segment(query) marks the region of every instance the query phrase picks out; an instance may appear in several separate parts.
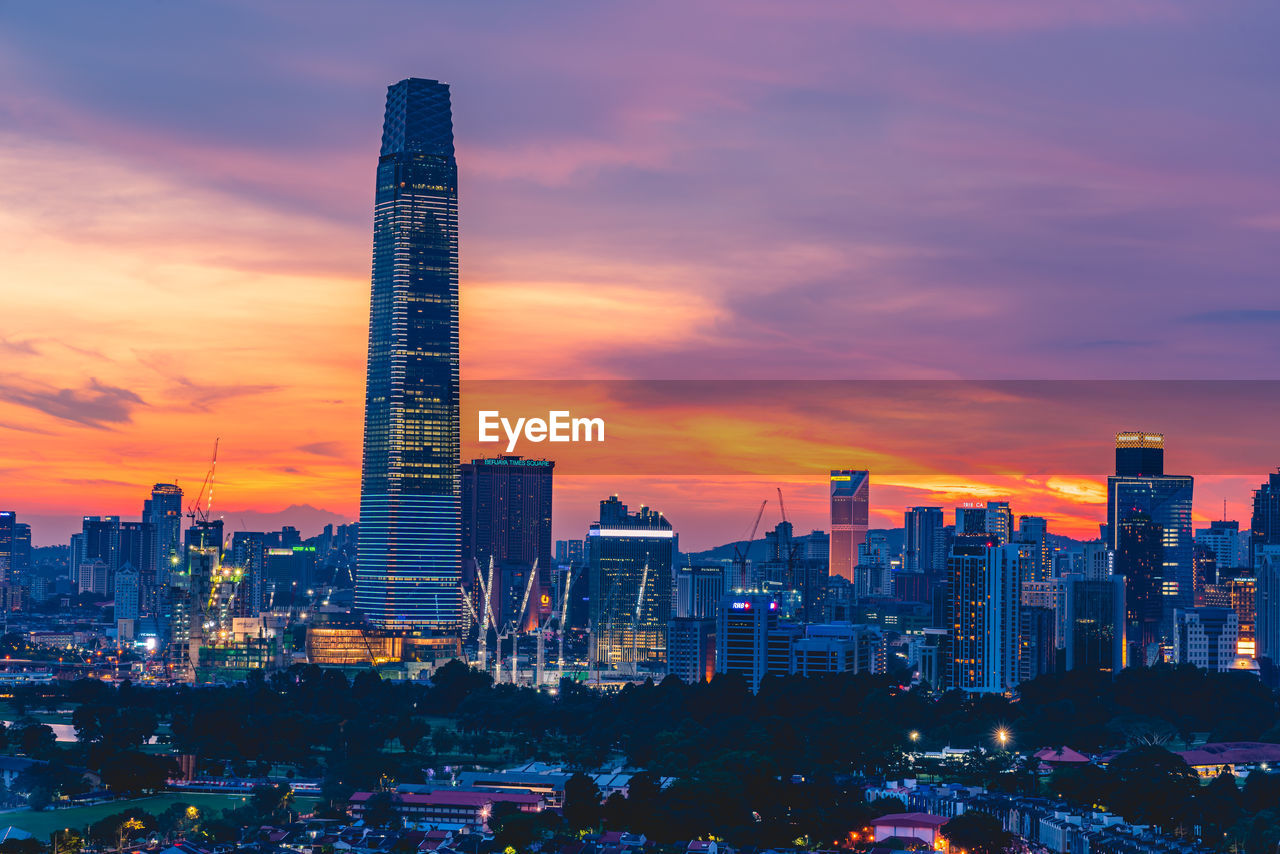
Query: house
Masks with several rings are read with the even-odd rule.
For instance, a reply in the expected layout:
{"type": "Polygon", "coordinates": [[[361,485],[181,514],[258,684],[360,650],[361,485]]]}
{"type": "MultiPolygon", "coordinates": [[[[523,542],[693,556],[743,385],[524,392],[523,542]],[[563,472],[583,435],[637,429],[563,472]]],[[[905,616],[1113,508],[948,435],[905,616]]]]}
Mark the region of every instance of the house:
{"type": "Polygon", "coordinates": [[[875,842],[881,842],[892,838],[921,840],[932,850],[947,851],[946,843],[941,833],[942,827],[951,819],[947,817],[918,812],[885,815],[871,821],[875,842]]]}

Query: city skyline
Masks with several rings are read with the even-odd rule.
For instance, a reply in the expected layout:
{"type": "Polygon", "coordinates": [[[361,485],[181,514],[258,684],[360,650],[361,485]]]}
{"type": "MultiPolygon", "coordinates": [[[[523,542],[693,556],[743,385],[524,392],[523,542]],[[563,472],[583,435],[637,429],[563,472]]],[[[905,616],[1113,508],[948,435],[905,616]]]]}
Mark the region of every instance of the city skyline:
{"type": "MultiPolygon", "coordinates": [[[[376,141],[378,91],[410,73],[439,77],[467,91],[458,128],[465,189],[462,324],[466,379],[541,377],[666,378],[678,375],[821,378],[1213,377],[1264,375],[1277,310],[1265,276],[1274,263],[1274,179],[1265,157],[1275,118],[1266,96],[1274,61],[1240,18],[1131,4],[1029,11],[994,3],[961,13],[806,9],[780,21],[763,6],[735,21],[734,45],[716,43],[713,14],[686,16],[669,64],[657,75],[634,40],[654,27],[668,34],[675,7],[511,18],[521,27],[493,32],[469,12],[441,13],[431,23],[495,48],[526,74],[476,61],[481,51],[441,44],[433,56],[391,45],[371,22],[324,7],[282,54],[278,33],[295,24],[247,8],[215,21],[198,5],[128,27],[93,10],[49,28],[50,10],[4,10],[6,67],[29,84],[1,95],[5,225],[0,273],[29,286],[0,324],[0,349],[11,369],[0,388],[2,503],[33,522],[38,544],[60,542],[83,513],[130,516],[151,482],[199,484],[214,436],[225,437],[219,500],[228,517],[310,504],[337,520],[357,517],[368,222],[367,152],[376,141]],[[763,65],[751,45],[779,37],[789,60],[831,36],[846,36],[861,49],[763,65]],[[215,76],[198,60],[248,32],[243,64],[215,76]],[[207,23],[179,54],[146,31],[185,20],[207,23]],[[760,155],[783,148],[824,167],[757,171],[760,155]],[[573,63],[609,56],[607,85],[582,80],[573,63]],[[1087,50],[1097,61],[1088,74],[1062,79],[1062,57],[1087,50]],[[43,47],[53,34],[84,49],[50,68],[43,47]],[[528,25],[561,42],[567,52],[520,49],[528,25]],[[1048,90],[1075,122],[1032,108],[1048,90]],[[166,79],[141,76],[132,54],[171,69],[166,79]],[[42,191],[70,178],[76,198],[42,191]],[[1193,36],[1205,51],[1189,63],[1182,48],[1193,36]],[[1127,332],[1132,316],[1144,317],[1142,337],[1127,332]]],[[[759,499],[782,482],[798,529],[824,526],[822,478],[670,478],[558,479],[557,538],[584,531],[604,494],[662,509],[694,547],[737,538],[759,499]]],[[[1050,519],[1050,530],[1083,536],[1097,520],[1098,480],[934,474],[922,484],[886,481],[856,447],[811,460],[813,465],[873,470],[872,525],[898,524],[903,507],[997,498],[1050,519]]],[[[1199,436],[1131,418],[1075,440],[1104,450],[1110,432],[1143,425],[1169,433],[1177,470],[1198,476],[1196,524],[1222,515],[1245,519],[1250,491],[1271,466],[1214,483],[1190,456],[1222,429],[1207,419],[1199,436]]],[[[1002,465],[992,447],[977,462],[1002,465]]]]}

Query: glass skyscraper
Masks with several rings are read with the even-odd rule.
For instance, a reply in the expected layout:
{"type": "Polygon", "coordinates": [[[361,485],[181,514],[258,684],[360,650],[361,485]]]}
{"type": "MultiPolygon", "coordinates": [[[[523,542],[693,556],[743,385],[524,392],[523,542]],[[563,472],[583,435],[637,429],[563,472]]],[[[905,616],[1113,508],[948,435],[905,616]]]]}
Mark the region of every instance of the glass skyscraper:
{"type": "Polygon", "coordinates": [[[852,582],[854,578],[854,569],[857,564],[858,549],[865,541],[868,528],[869,512],[869,472],[862,470],[832,470],[830,476],[830,575],[842,577],[852,582]]]}
{"type": "Polygon", "coordinates": [[[377,172],[359,541],[355,606],[373,626],[386,629],[451,630],[458,626],[460,613],[460,487],[457,180],[449,87],[437,81],[410,78],[389,86],[377,172]]]}
{"type": "MultiPolygon", "coordinates": [[[[1116,570],[1128,576],[1130,589],[1145,588],[1157,579],[1161,608],[1160,640],[1171,641],[1173,628],[1173,610],[1194,605],[1193,532],[1192,517],[1193,477],[1166,475],[1163,469],[1163,434],[1141,432],[1122,432],[1117,435],[1116,448],[1117,474],[1108,478],[1108,544],[1117,551],[1118,564],[1121,556],[1122,525],[1130,516],[1147,516],[1157,529],[1161,554],[1160,566],[1154,569],[1156,579],[1139,578],[1134,573],[1147,571],[1136,569],[1128,563],[1116,570]]],[[[1130,641],[1138,641],[1138,637],[1131,633],[1130,641]]]]}

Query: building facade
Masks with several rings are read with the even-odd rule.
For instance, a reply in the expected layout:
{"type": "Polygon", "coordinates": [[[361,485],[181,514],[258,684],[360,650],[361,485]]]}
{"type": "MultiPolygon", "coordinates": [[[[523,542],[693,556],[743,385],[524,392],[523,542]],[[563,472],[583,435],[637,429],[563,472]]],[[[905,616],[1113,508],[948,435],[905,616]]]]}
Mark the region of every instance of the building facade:
{"type": "Polygon", "coordinates": [[[383,628],[457,631],[461,615],[460,487],[457,170],[454,152],[449,86],[438,81],[410,78],[389,86],[376,179],[371,300],[355,606],[372,625],[383,628]]]}
{"type": "Polygon", "coordinates": [[[634,514],[614,495],[600,504],[600,522],[592,524],[588,532],[589,556],[589,615],[591,635],[591,659],[604,667],[651,665],[666,667],[667,629],[672,615],[672,573],[677,538],[671,524],[662,514],[643,506],[634,514]]]}
{"type": "Polygon", "coordinates": [[[862,470],[837,470],[830,473],[830,574],[853,582],[859,547],[865,542],[869,518],[869,472],[862,470]]]}

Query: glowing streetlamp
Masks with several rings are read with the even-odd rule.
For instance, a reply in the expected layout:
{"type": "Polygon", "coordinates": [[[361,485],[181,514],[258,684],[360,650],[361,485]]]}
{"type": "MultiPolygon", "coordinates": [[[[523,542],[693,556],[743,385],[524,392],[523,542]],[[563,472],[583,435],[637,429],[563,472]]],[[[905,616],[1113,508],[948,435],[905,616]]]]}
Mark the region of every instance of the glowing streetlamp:
{"type": "Polygon", "coordinates": [[[1002,727],[996,730],[995,736],[1002,750],[1005,749],[1010,739],[1010,733],[1006,728],[1002,727]]]}

